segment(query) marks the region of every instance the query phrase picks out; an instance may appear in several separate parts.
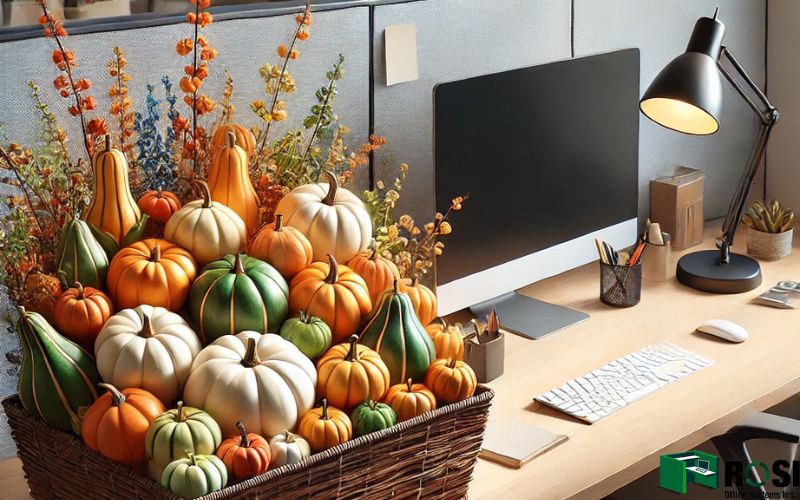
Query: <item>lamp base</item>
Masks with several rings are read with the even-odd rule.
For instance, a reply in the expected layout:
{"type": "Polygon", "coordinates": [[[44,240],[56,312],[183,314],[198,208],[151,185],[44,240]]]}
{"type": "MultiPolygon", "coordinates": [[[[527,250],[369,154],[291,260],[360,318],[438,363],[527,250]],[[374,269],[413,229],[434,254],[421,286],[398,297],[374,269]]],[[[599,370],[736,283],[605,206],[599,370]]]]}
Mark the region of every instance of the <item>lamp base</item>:
{"type": "Polygon", "coordinates": [[[743,293],[754,289],[760,285],[762,281],[760,266],[756,260],[747,256],[731,253],[729,264],[720,263],[720,250],[707,250],[686,254],[678,261],[676,275],[678,281],[691,288],[712,293],[728,294],[743,293]]]}

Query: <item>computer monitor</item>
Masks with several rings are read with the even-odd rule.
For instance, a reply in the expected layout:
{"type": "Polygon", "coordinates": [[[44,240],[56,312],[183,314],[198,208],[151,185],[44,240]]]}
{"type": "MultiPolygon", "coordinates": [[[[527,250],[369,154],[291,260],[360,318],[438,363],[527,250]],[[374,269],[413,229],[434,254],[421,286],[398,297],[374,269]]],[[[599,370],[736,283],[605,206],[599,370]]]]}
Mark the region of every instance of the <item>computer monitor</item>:
{"type": "Polygon", "coordinates": [[[453,196],[468,192],[471,198],[453,220],[454,230],[445,240],[445,255],[437,263],[436,276],[439,310],[442,315],[468,307],[482,317],[494,306],[504,328],[535,339],[589,317],[583,313],[516,295],[516,289],[598,259],[594,238],[602,238],[619,250],[636,242],[638,206],[639,50],[630,49],[476,77],[437,85],[434,91],[435,194],[438,207],[445,207],[453,196]]]}
{"type": "Polygon", "coordinates": [[[705,470],[709,470],[710,466],[710,462],[707,460],[698,460],[698,467],[705,470]]]}

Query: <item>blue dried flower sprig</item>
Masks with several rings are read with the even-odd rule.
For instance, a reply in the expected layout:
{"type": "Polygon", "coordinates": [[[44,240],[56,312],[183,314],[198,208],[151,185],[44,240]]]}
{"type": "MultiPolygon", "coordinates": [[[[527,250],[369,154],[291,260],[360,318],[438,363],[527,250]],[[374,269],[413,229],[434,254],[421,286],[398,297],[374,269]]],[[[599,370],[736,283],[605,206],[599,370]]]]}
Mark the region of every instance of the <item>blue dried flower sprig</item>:
{"type": "Polygon", "coordinates": [[[136,143],[138,153],[137,160],[141,173],[141,190],[157,189],[172,190],[176,187],[176,166],[173,156],[173,146],[175,139],[175,134],[171,122],[177,114],[175,107],[177,99],[172,89],[172,84],[167,76],[160,79],[165,91],[165,100],[168,105],[167,117],[171,120],[166,124],[166,139],[158,127],[161,117],[160,107],[163,101],[155,97],[155,85],[147,84],[146,108],[144,114],[136,111],[133,128],[137,132],[138,136],[136,143]]]}

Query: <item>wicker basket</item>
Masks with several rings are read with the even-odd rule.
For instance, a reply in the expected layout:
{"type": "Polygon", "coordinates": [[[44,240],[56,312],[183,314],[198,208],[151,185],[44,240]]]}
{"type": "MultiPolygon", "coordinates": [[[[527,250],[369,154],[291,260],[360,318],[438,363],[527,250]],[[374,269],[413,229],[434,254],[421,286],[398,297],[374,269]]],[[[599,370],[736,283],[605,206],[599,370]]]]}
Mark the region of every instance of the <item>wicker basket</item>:
{"type": "Polygon", "coordinates": [[[747,250],[749,255],[763,260],[772,261],[780,259],[787,256],[791,253],[793,241],[793,229],[782,233],[768,233],[749,228],[748,235],[747,250]]]}
{"type": "MultiPolygon", "coordinates": [[[[300,463],[284,466],[206,496],[202,499],[243,498],[376,498],[410,498],[460,499],[465,498],[475,461],[480,450],[489,409],[494,392],[480,385],[474,396],[466,400],[439,408],[385,430],[364,436],[312,456],[300,463]]],[[[115,499],[130,498],[176,499],[173,494],[148,478],[87,448],[78,437],[51,427],[27,412],[16,395],[2,401],[33,498],[115,499]]]]}

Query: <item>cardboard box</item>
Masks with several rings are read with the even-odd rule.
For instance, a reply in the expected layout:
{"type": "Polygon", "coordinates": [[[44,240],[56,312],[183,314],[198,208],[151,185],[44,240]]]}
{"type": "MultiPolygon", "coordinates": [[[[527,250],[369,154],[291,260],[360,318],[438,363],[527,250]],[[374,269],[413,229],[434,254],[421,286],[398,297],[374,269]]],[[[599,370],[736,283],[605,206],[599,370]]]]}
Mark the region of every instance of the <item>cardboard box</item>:
{"type": "Polygon", "coordinates": [[[660,223],[662,231],[672,235],[672,249],[683,249],[700,244],[703,238],[704,223],[703,200],[704,180],[705,174],[701,171],[687,167],[681,167],[675,176],[656,180],[650,182],[650,221],[660,223]]]}

